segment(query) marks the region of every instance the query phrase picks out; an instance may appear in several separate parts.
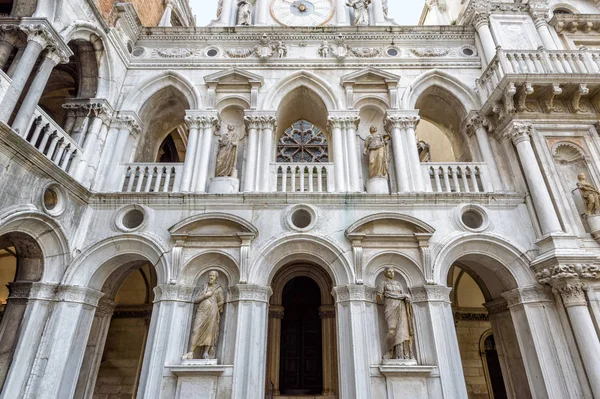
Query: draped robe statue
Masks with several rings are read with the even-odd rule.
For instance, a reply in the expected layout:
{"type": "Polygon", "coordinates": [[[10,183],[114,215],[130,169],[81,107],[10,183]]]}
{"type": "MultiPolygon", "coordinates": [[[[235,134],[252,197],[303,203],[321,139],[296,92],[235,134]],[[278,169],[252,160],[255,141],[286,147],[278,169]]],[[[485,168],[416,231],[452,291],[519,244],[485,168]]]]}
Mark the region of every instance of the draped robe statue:
{"type": "Polygon", "coordinates": [[[578,175],[578,180],[577,187],[579,190],[585,206],[586,213],[589,215],[596,215],[600,214],[600,193],[591,183],[586,180],[586,175],[582,173],[578,175]]]}
{"type": "Polygon", "coordinates": [[[395,271],[391,268],[387,268],[385,272],[386,279],[377,287],[377,299],[379,303],[383,302],[385,310],[385,318],[388,329],[387,340],[387,346],[390,359],[398,359],[409,360],[414,359],[413,350],[414,335],[412,306],[409,295],[404,293],[401,285],[398,281],[394,280],[395,271]]]}
{"type": "Polygon", "coordinates": [[[216,173],[216,177],[229,177],[234,176],[234,172],[236,172],[237,154],[238,146],[240,139],[235,132],[235,128],[230,125],[227,132],[221,135],[219,139],[219,148],[217,158],[216,173]]]}
{"type": "Polygon", "coordinates": [[[350,0],[346,5],[354,9],[354,26],[369,26],[369,20],[368,7],[371,3],[371,0],[350,0]]]}
{"type": "Polygon", "coordinates": [[[238,7],[237,20],[236,24],[239,25],[248,26],[252,25],[252,21],[253,5],[250,0],[240,0],[238,3],[238,7]]]}
{"type": "Polygon", "coordinates": [[[189,352],[185,355],[184,359],[193,359],[195,352],[200,352],[200,359],[214,359],[216,355],[216,349],[218,342],[219,334],[220,316],[223,310],[224,298],[222,287],[217,283],[218,275],[217,271],[210,271],[208,277],[208,282],[203,288],[194,320],[189,352]]]}
{"type": "Polygon", "coordinates": [[[364,155],[369,155],[369,178],[382,177],[387,177],[389,172],[389,154],[388,143],[389,135],[379,133],[376,127],[371,127],[370,131],[371,135],[365,140],[364,155]]]}

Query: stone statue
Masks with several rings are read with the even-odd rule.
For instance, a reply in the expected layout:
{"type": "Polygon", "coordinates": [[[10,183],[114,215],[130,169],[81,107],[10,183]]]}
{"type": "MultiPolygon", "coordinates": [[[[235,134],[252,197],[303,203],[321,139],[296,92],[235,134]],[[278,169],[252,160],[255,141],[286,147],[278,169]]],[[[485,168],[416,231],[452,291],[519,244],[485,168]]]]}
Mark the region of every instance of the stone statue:
{"type": "Polygon", "coordinates": [[[349,7],[352,7],[354,10],[354,26],[369,26],[369,19],[368,8],[372,0],[350,0],[345,4],[349,7]]]}
{"type": "Polygon", "coordinates": [[[248,26],[252,25],[253,3],[249,0],[239,0],[238,2],[237,25],[248,26]]]}
{"type": "Polygon", "coordinates": [[[414,335],[412,306],[409,295],[403,292],[401,284],[394,279],[395,271],[390,267],[385,269],[385,275],[386,279],[377,287],[377,301],[384,304],[386,324],[388,328],[387,341],[388,353],[389,359],[396,359],[409,360],[414,359],[413,352],[414,335]]]}
{"type": "Polygon", "coordinates": [[[186,359],[193,359],[195,352],[200,353],[200,359],[214,359],[216,355],[216,349],[218,342],[219,334],[220,316],[223,311],[224,297],[222,287],[217,283],[218,275],[218,271],[210,271],[208,275],[208,282],[203,288],[194,320],[189,352],[183,357],[186,359]]]}
{"type": "Polygon", "coordinates": [[[363,155],[369,155],[369,178],[382,177],[387,177],[389,170],[388,171],[389,158],[388,139],[391,137],[387,134],[383,134],[379,133],[377,128],[374,126],[369,129],[371,134],[365,141],[365,143],[363,155]]]}
{"type": "Polygon", "coordinates": [[[217,156],[216,177],[234,177],[237,172],[236,167],[238,145],[240,141],[240,137],[235,132],[235,127],[230,125],[229,124],[227,132],[220,135],[219,142],[219,148],[217,156]]]}
{"type": "Polygon", "coordinates": [[[585,206],[586,213],[589,215],[596,215],[600,214],[600,193],[591,183],[586,180],[586,176],[583,172],[578,175],[578,180],[577,187],[579,190],[585,206]]]}
{"type": "Polygon", "coordinates": [[[287,57],[288,51],[288,50],[287,46],[280,41],[278,41],[274,49],[277,51],[278,58],[283,58],[287,57]]]}
{"type": "Polygon", "coordinates": [[[328,58],[329,56],[330,51],[330,47],[327,41],[323,41],[323,42],[319,48],[318,51],[320,57],[324,58],[328,58]]]}

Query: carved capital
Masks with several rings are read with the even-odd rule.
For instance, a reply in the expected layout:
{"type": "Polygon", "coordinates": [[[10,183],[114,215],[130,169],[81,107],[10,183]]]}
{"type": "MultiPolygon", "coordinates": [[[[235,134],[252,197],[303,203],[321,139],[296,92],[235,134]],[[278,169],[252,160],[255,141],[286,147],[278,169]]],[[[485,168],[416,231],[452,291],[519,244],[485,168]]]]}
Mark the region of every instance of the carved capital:
{"type": "Polygon", "coordinates": [[[54,63],[54,65],[63,64],[68,64],[70,56],[67,54],[62,50],[58,48],[54,47],[49,47],[46,52],[45,54],[45,58],[48,59],[54,63]]]}
{"type": "Polygon", "coordinates": [[[506,129],[505,136],[506,137],[513,141],[514,144],[516,145],[524,141],[530,141],[530,137],[532,133],[532,125],[530,124],[516,122],[506,129]]]}
{"type": "Polygon", "coordinates": [[[106,298],[102,298],[99,302],[97,307],[96,309],[96,313],[95,315],[99,317],[112,316],[116,305],[116,302],[106,298]]]}
{"type": "Polygon", "coordinates": [[[280,320],[284,318],[284,310],[283,306],[273,305],[271,305],[269,309],[269,318],[280,319],[280,320]]]}
{"type": "Polygon", "coordinates": [[[498,315],[509,311],[508,306],[506,300],[505,300],[501,298],[488,302],[487,301],[484,305],[487,310],[489,315],[492,316],[498,315]]]}
{"type": "Polygon", "coordinates": [[[259,129],[260,127],[260,117],[256,115],[246,115],[244,118],[245,125],[248,130],[253,129],[259,129]]]}
{"type": "Polygon", "coordinates": [[[172,285],[159,285],[154,289],[155,295],[155,302],[167,301],[174,302],[183,302],[192,303],[195,289],[196,288],[192,286],[172,285]]]}
{"type": "Polygon", "coordinates": [[[578,283],[567,283],[554,288],[553,292],[560,295],[562,299],[563,303],[565,307],[580,306],[587,306],[586,292],[587,288],[586,284],[578,283]]]}
{"type": "Polygon", "coordinates": [[[368,287],[364,285],[347,285],[345,286],[334,287],[333,294],[336,300],[336,303],[339,303],[353,301],[376,302],[375,288],[368,287]]]}
{"type": "Polygon", "coordinates": [[[393,129],[411,129],[415,130],[418,125],[420,121],[420,117],[415,114],[408,114],[388,112],[386,116],[385,125],[386,125],[386,129],[390,134],[393,129]]]}
{"type": "Polygon", "coordinates": [[[332,131],[334,129],[340,129],[344,128],[344,118],[339,116],[329,116],[328,119],[328,123],[327,127],[328,131],[332,131]]]}
{"type": "Polygon", "coordinates": [[[548,302],[552,302],[552,298],[551,294],[548,289],[540,286],[535,287],[519,288],[502,294],[509,308],[514,306],[533,303],[548,302]]]}
{"type": "Polygon", "coordinates": [[[270,287],[255,285],[238,284],[236,286],[229,288],[230,301],[233,302],[239,301],[262,302],[268,303],[270,297],[272,293],[272,291],[270,287]]]}
{"type": "Polygon", "coordinates": [[[472,136],[476,134],[477,129],[485,129],[488,125],[488,121],[484,116],[479,113],[475,113],[468,118],[465,124],[465,130],[468,135],[472,136]]]}
{"type": "Polygon", "coordinates": [[[114,127],[120,130],[129,130],[132,134],[136,135],[141,132],[142,128],[136,117],[132,115],[124,114],[119,114],[114,118],[112,123],[114,127]]]}
{"type": "Polygon", "coordinates": [[[333,305],[324,305],[320,307],[319,308],[319,315],[320,319],[335,318],[335,306],[333,305]]]}
{"type": "Polygon", "coordinates": [[[54,299],[57,291],[58,285],[56,284],[51,284],[32,282],[11,282],[7,286],[9,290],[9,299],[39,300],[49,301],[54,299]]]}
{"type": "Polygon", "coordinates": [[[34,42],[38,44],[43,48],[46,48],[47,46],[56,44],[52,35],[46,26],[41,24],[29,24],[24,25],[20,25],[21,30],[27,34],[27,42],[34,42]]]}
{"type": "Polygon", "coordinates": [[[472,25],[476,28],[474,29],[479,29],[485,25],[485,26],[489,26],[490,18],[490,13],[487,11],[478,11],[473,14],[472,19],[472,25]]]}
{"type": "Polygon", "coordinates": [[[19,30],[19,25],[13,25],[7,24],[9,25],[0,25],[0,42],[4,42],[9,44],[12,46],[16,46],[21,44],[22,42],[18,34],[19,30]]]}
{"type": "Polygon", "coordinates": [[[259,118],[259,128],[264,130],[266,129],[275,130],[277,127],[277,119],[275,116],[271,115],[261,115],[259,118]]]}
{"type": "Polygon", "coordinates": [[[62,302],[68,302],[75,303],[92,306],[96,307],[99,301],[105,293],[103,293],[90,288],[78,286],[59,286],[57,292],[56,297],[57,301],[62,302]]]}
{"type": "Polygon", "coordinates": [[[439,285],[426,285],[421,287],[411,288],[410,291],[412,295],[412,299],[413,303],[428,302],[442,302],[451,303],[450,296],[451,288],[439,285]]]}

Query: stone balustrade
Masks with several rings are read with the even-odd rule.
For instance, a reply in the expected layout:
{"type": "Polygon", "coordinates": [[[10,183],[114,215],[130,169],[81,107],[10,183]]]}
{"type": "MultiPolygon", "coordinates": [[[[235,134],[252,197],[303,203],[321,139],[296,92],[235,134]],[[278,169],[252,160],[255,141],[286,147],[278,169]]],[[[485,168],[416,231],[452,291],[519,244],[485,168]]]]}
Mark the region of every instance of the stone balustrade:
{"type": "Polygon", "coordinates": [[[74,174],[78,164],[78,161],[83,152],[82,148],[49,116],[38,106],[25,133],[20,135],[43,154],[56,165],[69,174],[74,174]]]}
{"type": "Polygon", "coordinates": [[[312,193],[335,192],[335,188],[334,163],[271,163],[272,191],[278,192],[307,193],[312,193]]]}
{"type": "Polygon", "coordinates": [[[422,167],[425,173],[429,178],[426,183],[428,192],[443,193],[487,193],[495,191],[490,181],[487,165],[484,163],[423,163],[422,167]]]}
{"type": "Polygon", "coordinates": [[[490,63],[477,83],[478,90],[482,103],[486,102],[500,85],[503,79],[508,75],[542,75],[546,76],[550,74],[569,75],[577,74],[582,75],[588,75],[597,74],[600,70],[600,51],[576,50],[559,50],[549,51],[541,48],[537,50],[508,50],[498,49],[496,56],[490,63]]]}
{"type": "Polygon", "coordinates": [[[117,191],[125,192],[148,193],[156,193],[161,192],[166,193],[179,191],[183,167],[183,163],[132,163],[122,165],[122,176],[117,191]]]}

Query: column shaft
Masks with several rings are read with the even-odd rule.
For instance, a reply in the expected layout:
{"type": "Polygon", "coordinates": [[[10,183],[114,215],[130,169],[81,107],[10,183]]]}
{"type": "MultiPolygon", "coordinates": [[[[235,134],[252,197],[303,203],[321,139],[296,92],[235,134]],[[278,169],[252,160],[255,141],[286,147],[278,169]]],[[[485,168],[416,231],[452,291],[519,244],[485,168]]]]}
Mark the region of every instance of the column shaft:
{"type": "Polygon", "coordinates": [[[479,35],[484,51],[488,65],[496,55],[496,46],[487,21],[485,23],[481,23],[476,26],[476,29],[479,35]]]}
{"type": "Polygon", "coordinates": [[[182,175],[181,186],[181,192],[189,192],[191,188],[192,184],[192,179],[194,168],[197,158],[198,142],[200,137],[199,125],[188,122],[190,127],[189,128],[189,137],[183,171],[182,175]]]}
{"type": "Polygon", "coordinates": [[[410,190],[409,180],[406,160],[402,142],[402,133],[399,126],[393,126],[390,133],[392,140],[392,146],[394,155],[393,160],[395,169],[395,173],[397,189],[400,192],[409,192],[410,190]]]}
{"type": "Polygon", "coordinates": [[[256,126],[252,126],[248,128],[248,142],[246,152],[246,164],[244,173],[244,177],[243,192],[252,192],[257,191],[256,187],[257,167],[257,158],[258,136],[258,130],[256,126]]]}
{"type": "Polygon", "coordinates": [[[546,24],[541,24],[536,27],[540,36],[545,49],[550,50],[557,50],[557,47],[552,37],[549,26],[546,24]]]}
{"type": "Polygon", "coordinates": [[[344,177],[345,177],[344,162],[344,156],[342,134],[341,127],[337,124],[331,129],[332,135],[332,143],[333,147],[335,179],[336,192],[346,192],[347,190],[344,177]]]}
{"type": "Polygon", "coordinates": [[[348,146],[348,154],[347,154],[349,162],[349,191],[356,192],[362,192],[363,190],[360,185],[359,168],[359,161],[358,154],[359,150],[357,145],[356,134],[356,125],[352,121],[348,126],[346,131],[348,146]]]}
{"type": "Polygon", "coordinates": [[[260,188],[260,192],[269,192],[270,188],[272,153],[272,148],[273,130],[272,126],[264,126],[261,132],[262,137],[261,144],[261,167],[258,172],[261,173],[260,188]]]}
{"type": "Polygon", "coordinates": [[[78,166],[78,170],[76,175],[76,179],[80,181],[82,180],[87,172],[88,166],[95,152],[94,150],[98,140],[98,137],[103,125],[103,119],[97,116],[92,119],[92,122],[88,130],[87,137],[83,149],[83,153],[78,166]]]}
{"type": "Polygon", "coordinates": [[[213,131],[212,127],[208,127],[203,129],[202,134],[200,140],[200,150],[198,156],[199,156],[197,164],[198,168],[196,183],[196,191],[203,193],[207,191],[208,172],[212,142],[213,131]]]}
{"type": "Polygon", "coordinates": [[[4,69],[13,50],[14,46],[7,42],[3,41],[1,42],[0,43],[0,69],[4,69]]]}
{"type": "Polygon", "coordinates": [[[264,25],[262,26],[267,25],[269,11],[269,7],[268,0],[257,0],[256,2],[255,19],[255,25],[260,25],[258,26],[264,25]]]}
{"type": "Polygon", "coordinates": [[[336,2],[335,7],[336,5],[336,12],[337,26],[349,26],[350,24],[348,13],[348,8],[346,5],[346,1],[344,0],[335,0],[336,2]]]}
{"type": "Polygon", "coordinates": [[[482,159],[487,165],[490,178],[494,191],[501,191],[503,188],[502,181],[500,177],[499,171],[492,148],[490,143],[488,134],[484,127],[476,127],[475,133],[478,144],[482,157],[482,159]]]}
{"type": "Polygon", "coordinates": [[[409,121],[407,124],[406,130],[404,136],[406,144],[405,149],[407,153],[407,158],[411,173],[413,191],[418,192],[424,192],[423,178],[423,174],[419,157],[416,137],[415,126],[409,121]]]}
{"type": "Polygon", "coordinates": [[[7,91],[0,106],[0,121],[8,122],[15,108],[25,86],[38,57],[44,48],[45,46],[36,41],[30,40],[27,45],[19,64],[19,68],[15,70],[12,82],[7,91]]]}
{"type": "Polygon", "coordinates": [[[18,48],[17,52],[7,71],[7,75],[12,78],[17,68],[26,48],[27,47],[21,47],[19,48],[18,48]]]}
{"type": "Polygon", "coordinates": [[[27,130],[36,108],[47,84],[52,71],[61,59],[56,54],[52,53],[48,53],[47,57],[45,57],[35,78],[34,79],[14,121],[12,126],[15,131],[19,132],[21,136],[26,137],[28,132],[27,130]]]}

